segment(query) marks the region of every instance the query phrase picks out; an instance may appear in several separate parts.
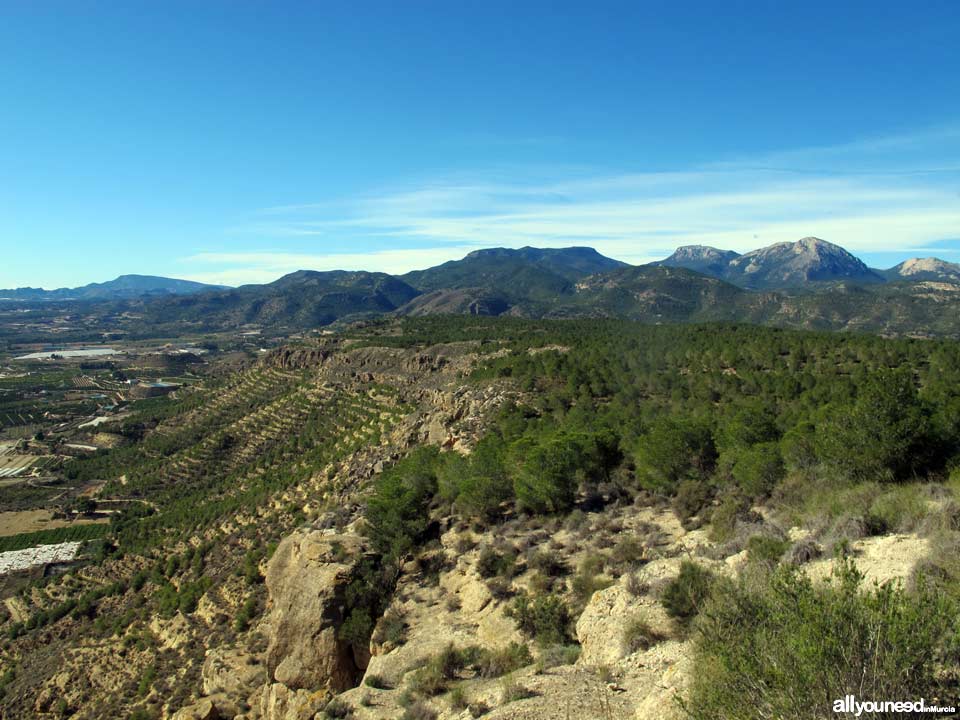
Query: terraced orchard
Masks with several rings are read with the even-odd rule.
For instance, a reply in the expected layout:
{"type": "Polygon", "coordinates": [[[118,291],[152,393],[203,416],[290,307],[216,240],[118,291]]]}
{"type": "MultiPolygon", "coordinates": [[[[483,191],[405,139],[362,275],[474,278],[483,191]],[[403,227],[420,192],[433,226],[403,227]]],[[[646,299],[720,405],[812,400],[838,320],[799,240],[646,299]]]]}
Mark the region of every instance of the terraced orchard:
{"type": "Polygon", "coordinates": [[[81,552],[95,561],[65,575],[36,581],[7,603],[3,629],[8,639],[0,658],[5,670],[3,708],[14,708],[14,717],[57,712],[63,707],[60,690],[37,694],[38,677],[54,689],[68,675],[71,679],[65,703],[77,717],[124,717],[137,708],[154,717],[161,705],[176,709],[198,691],[200,670],[206,649],[230,644],[237,635],[245,634],[264,606],[261,566],[281,538],[303,523],[324,516],[349,518],[357,503],[356,490],[379,469],[406,453],[411,445],[426,440],[435,394],[423,394],[419,381],[431,375],[453,376],[434,359],[411,350],[346,350],[337,345],[322,351],[274,355],[221,382],[184,392],[153,426],[144,426],[141,441],[70,462],[66,469],[71,478],[103,484],[96,499],[102,508],[122,508],[112,516],[108,537],[89,541],[81,552]]]}

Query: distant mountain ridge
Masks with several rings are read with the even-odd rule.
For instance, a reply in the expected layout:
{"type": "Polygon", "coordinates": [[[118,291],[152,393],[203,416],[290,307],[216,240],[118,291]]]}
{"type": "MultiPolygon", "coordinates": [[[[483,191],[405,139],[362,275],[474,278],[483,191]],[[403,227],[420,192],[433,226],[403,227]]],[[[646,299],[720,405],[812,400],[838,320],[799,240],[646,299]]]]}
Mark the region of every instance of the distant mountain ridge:
{"type": "Polygon", "coordinates": [[[406,273],[399,277],[415,288],[426,292],[442,289],[460,289],[474,286],[511,294],[518,290],[518,284],[528,293],[555,292],[570,288],[575,281],[585,276],[627,266],[627,264],[607,257],[588,247],[551,248],[545,249],[524,247],[519,249],[493,248],[473,251],[460,260],[450,261],[428,269],[406,273]]]}
{"type": "Polygon", "coordinates": [[[156,276],[131,274],[127,274],[102,283],[93,283],[75,288],[62,288],[54,290],[46,290],[39,288],[0,289],[0,299],[31,300],[108,300],[127,299],[155,295],[179,295],[218,290],[226,287],[179,279],[156,276]]]}
{"type": "Polygon", "coordinates": [[[722,277],[732,261],[740,256],[738,252],[721,250],[713,247],[700,245],[680,246],[666,259],[652,263],[654,265],[684,268],[715,277],[722,277]]]}
{"type": "Polygon", "coordinates": [[[173,297],[148,303],[145,310],[152,322],[161,323],[173,320],[213,329],[249,324],[272,325],[299,328],[327,325],[344,316],[368,313],[380,314],[394,311],[417,296],[419,292],[398,278],[384,273],[360,271],[321,271],[299,270],[266,285],[248,285],[222,291],[173,297]]]}
{"type": "Polygon", "coordinates": [[[858,258],[839,246],[815,237],[807,237],[798,241],[778,243],[743,254],[701,246],[682,247],[666,259],[656,264],[674,267],[682,267],[725,280],[741,287],[754,290],[799,288],[815,283],[846,281],[862,283],[877,283],[885,281],[883,275],[871,269],[858,258]]]}
{"type": "MultiPolygon", "coordinates": [[[[932,258],[910,260],[888,270],[873,270],[841,247],[813,237],[790,243],[780,243],[743,254],[704,246],[683,246],[665,260],[637,267],[603,256],[592,248],[493,248],[474,251],[459,260],[397,276],[377,272],[300,270],[267,284],[226,289],[203,287],[187,294],[142,295],[120,300],[139,317],[135,333],[219,331],[252,325],[282,333],[325,326],[335,322],[394,315],[464,314],[540,318],[581,317],[619,317],[652,323],[726,321],[828,330],[850,330],[879,333],[960,337],[960,265],[932,258]]],[[[139,292],[148,283],[130,281],[139,292]]],[[[105,292],[94,284],[89,293],[105,292]]]]}
{"type": "Polygon", "coordinates": [[[960,283],[960,264],[944,261],[937,258],[913,258],[905,261],[888,270],[879,272],[889,281],[907,280],[912,281],[932,281],[960,283]]]}

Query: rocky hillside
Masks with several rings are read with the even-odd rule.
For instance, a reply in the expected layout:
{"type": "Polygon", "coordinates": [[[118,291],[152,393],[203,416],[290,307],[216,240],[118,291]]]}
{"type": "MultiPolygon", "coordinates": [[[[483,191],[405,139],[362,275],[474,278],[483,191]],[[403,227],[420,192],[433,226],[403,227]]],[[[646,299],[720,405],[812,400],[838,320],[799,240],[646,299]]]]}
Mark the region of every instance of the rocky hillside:
{"type": "Polygon", "coordinates": [[[717,249],[713,247],[698,245],[678,247],[668,258],[651,264],[656,266],[677,267],[683,268],[714,277],[723,278],[728,269],[731,261],[739,257],[739,253],[717,249]]]}
{"type": "Polygon", "coordinates": [[[779,243],[740,255],[707,247],[697,246],[679,248],[672,256],[656,264],[685,268],[723,279],[738,286],[755,290],[784,289],[805,287],[813,283],[819,283],[843,281],[861,283],[883,282],[883,277],[869,268],[860,260],[839,246],[814,237],[807,237],[792,243],[779,243]]]}
{"type": "MultiPolygon", "coordinates": [[[[952,417],[960,366],[955,344],[778,331],[751,327],[655,327],[598,320],[537,322],[443,317],[372,325],[318,342],[280,348],[253,365],[131,418],[144,439],[73,463],[71,475],[93,480],[95,501],[119,508],[107,539],[90,545],[65,573],[8,580],[0,616],[0,717],[271,720],[513,718],[680,719],[679,698],[709,707],[800,697],[788,680],[811,672],[841,697],[850,682],[892,683],[909,671],[906,688],[943,698],[959,681],[949,662],[955,597],[960,599],[960,512],[956,468],[960,436],[952,417]],[[890,675],[824,655],[792,655],[792,648],[830,648],[808,633],[835,638],[842,649],[883,638],[917,637],[916,646],[891,655],[890,675]],[[873,597],[872,580],[904,579],[905,588],[873,597]],[[742,664],[732,678],[718,675],[717,656],[742,664]],[[796,674],[751,675],[792,662],[803,665],[796,674]],[[934,578],[937,595],[925,595],[924,577],[934,578]],[[908,618],[909,629],[889,625],[891,616],[908,618]]],[[[793,707],[774,716],[800,717],[793,707]]]]}
{"type": "Polygon", "coordinates": [[[312,327],[329,324],[342,317],[391,312],[417,295],[418,291],[395,277],[382,273],[336,271],[320,272],[303,270],[292,273],[266,285],[249,285],[231,290],[167,299],[147,304],[144,308],[149,321],[158,324],[178,323],[201,329],[219,329],[249,325],[270,326],[275,329],[312,327]]]}
{"type": "Polygon", "coordinates": [[[889,270],[881,271],[886,278],[891,281],[924,281],[937,282],[960,283],[960,264],[947,262],[936,258],[913,258],[897,265],[889,270]]]}
{"type": "MultiPolygon", "coordinates": [[[[757,570],[757,537],[779,544],[814,578],[830,577],[834,561],[816,558],[823,550],[817,536],[800,527],[787,528],[757,512],[737,525],[735,539],[717,543],[695,520],[685,526],[668,504],[616,502],[602,512],[574,516],[563,522],[514,519],[491,533],[456,524],[441,533],[433,549],[403,567],[397,589],[367,646],[353,646],[339,638],[346,592],[369,548],[356,530],[300,530],[285,539],[266,567],[267,612],[256,630],[265,640],[259,647],[221,648],[209,653],[202,670],[203,698],[175,714],[177,720],[219,717],[307,720],[326,717],[384,720],[407,717],[549,720],[560,716],[593,719],[679,720],[685,716],[676,702],[691,684],[693,645],[686,628],[666,611],[662,600],[684,564],[692,560],[716,576],[732,578],[757,570]],[[537,647],[512,617],[517,597],[540,592],[547,586],[579,614],[565,646],[537,647]]],[[[929,541],[913,533],[858,540],[853,547],[869,583],[908,579],[930,550],[929,541]]]]}
{"type": "Polygon", "coordinates": [[[807,237],[793,243],[779,243],[747,253],[730,261],[725,277],[735,284],[754,289],[801,287],[813,282],[848,281],[865,283],[882,281],[880,277],[866,266],[863,262],[839,246],[813,237],[807,237]]]}
{"type": "Polygon", "coordinates": [[[558,249],[546,249],[526,247],[518,249],[498,248],[475,250],[460,260],[451,261],[429,269],[407,273],[402,279],[422,291],[449,290],[480,287],[511,297],[536,298],[543,295],[552,295],[563,291],[570,283],[586,276],[623,267],[625,263],[606,257],[589,247],[574,247],[558,249]]]}

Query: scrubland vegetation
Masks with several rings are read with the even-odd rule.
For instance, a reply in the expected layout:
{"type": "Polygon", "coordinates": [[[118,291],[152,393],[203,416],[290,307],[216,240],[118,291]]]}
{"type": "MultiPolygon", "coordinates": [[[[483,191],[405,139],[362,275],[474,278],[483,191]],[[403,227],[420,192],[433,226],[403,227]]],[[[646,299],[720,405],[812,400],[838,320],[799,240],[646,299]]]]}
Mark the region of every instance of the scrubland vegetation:
{"type": "MultiPolygon", "coordinates": [[[[422,450],[379,479],[368,505],[369,534],[387,556],[407,553],[425,539],[429,516],[452,512],[473,523],[495,524],[514,514],[575,517],[614,498],[660,497],[690,526],[706,525],[715,541],[744,543],[752,569],[740,582],[720,581],[691,560],[661,595],[664,608],[693,639],[698,667],[687,710],[695,718],[821,717],[831,701],[853,691],[871,697],[947,697],[957,688],[960,564],[955,560],[960,522],[960,350],[955,343],[792,332],[743,327],[645,327],[619,323],[548,323],[532,326],[506,321],[498,328],[512,352],[492,357],[475,372],[472,380],[507,379],[525,390],[525,401],[507,408],[469,457],[422,450]],[[909,586],[863,584],[851,558],[827,585],[810,580],[796,567],[820,555],[848,556],[851,543],[865,536],[908,531],[924,534],[936,548],[909,586]],[[809,527],[812,539],[797,543],[775,536],[737,537],[739,524],[759,505],[789,525],[809,527]]],[[[511,613],[524,634],[546,646],[564,643],[573,615],[563,599],[546,592],[516,597],[511,613]]],[[[414,333],[421,342],[489,335],[490,324],[434,321],[417,324],[414,333]]],[[[478,567],[491,576],[509,574],[514,557],[487,549],[478,567]]],[[[597,572],[583,567],[576,580],[589,598],[597,572]]],[[[632,628],[631,643],[649,643],[641,622],[632,628]]]]}
{"type": "MultiPolygon", "coordinates": [[[[577,660],[576,621],[595,593],[622,579],[632,595],[654,595],[674,626],[672,636],[690,641],[697,667],[685,706],[695,719],[754,716],[814,717],[857,682],[880,695],[948,697],[957,690],[960,571],[960,346],[953,342],[785,331],[742,326],[644,326],[618,321],[529,321],[457,317],[375,324],[352,332],[353,348],[394,347],[425,349],[434,344],[468,341],[481,359],[456,382],[476,388],[494,385],[509,397],[464,454],[424,445],[391,456],[348,496],[334,493],[337,462],[374,445],[410,406],[390,400],[392,389],[372,382],[329,388],[306,372],[259,366],[173,400],[150,401],[119,428],[130,444],[67,463],[65,471],[77,481],[106,481],[100,496],[122,501],[110,524],[69,528],[88,542],[88,561],[112,572],[89,584],[68,574],[23,589],[24,616],[5,619],[6,653],[29,659],[55,624],[66,621],[82,637],[117,638],[134,653],[157,645],[148,621],[193,616],[212,594],[233,610],[214,619],[217,643],[248,635],[266,604],[262,570],[278,540],[306,521],[305,503],[317,504],[310,521],[341,529],[359,513],[371,550],[347,586],[340,639],[355,645],[403,646],[409,627],[389,607],[401,572],[437,584],[440,528],[462,528],[463,552],[476,552],[476,570],[496,601],[505,605],[524,642],[503,650],[453,645],[403,687],[408,717],[429,717],[431,701],[470,706],[463,682],[503,676],[503,702],[525,695],[510,673],[531,665],[540,671],[577,660]],[[668,584],[644,587],[635,572],[657,552],[656,532],[624,528],[616,510],[648,505],[669,508],[686,529],[703,529],[721,559],[744,551],[748,568],[736,582],[719,576],[690,556],[668,584]],[[857,575],[856,541],[898,531],[919,534],[929,543],[929,555],[904,584],[875,587],[857,575]],[[830,583],[808,579],[801,566],[831,556],[841,561],[830,583]],[[590,546],[574,561],[548,540],[560,532],[590,546]],[[489,531],[499,539],[478,547],[468,538],[489,531]],[[304,494],[307,486],[331,493],[322,503],[304,494]],[[787,536],[791,526],[805,530],[801,540],[787,536]]],[[[185,700],[200,671],[192,666],[175,687],[164,684],[178,661],[170,652],[159,656],[152,675],[126,682],[113,709],[160,695],[185,700]]],[[[643,651],[665,640],[661,630],[640,614],[620,629],[625,647],[643,651]]],[[[0,688],[27,683],[20,667],[0,688]]],[[[202,662],[202,645],[187,645],[196,663],[202,662]]],[[[33,540],[18,536],[4,541],[10,546],[33,540]]],[[[388,681],[368,677],[370,689],[388,681]]]]}

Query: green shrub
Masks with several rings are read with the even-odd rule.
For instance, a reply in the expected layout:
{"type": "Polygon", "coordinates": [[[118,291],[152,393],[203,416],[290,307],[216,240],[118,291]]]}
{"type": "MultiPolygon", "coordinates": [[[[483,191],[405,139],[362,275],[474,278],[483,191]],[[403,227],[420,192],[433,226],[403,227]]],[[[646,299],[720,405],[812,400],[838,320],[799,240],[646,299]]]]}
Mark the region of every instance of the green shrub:
{"type": "Polygon", "coordinates": [[[674,510],[679,519],[683,521],[699,514],[706,505],[710,496],[709,487],[704,481],[691,479],[682,481],[678,484],[672,504],[674,510]]]}
{"type": "Polygon", "coordinates": [[[773,537],[769,535],[755,535],[749,538],[747,545],[748,559],[754,562],[777,563],[791,545],[789,541],[773,537]]]}
{"type": "Polygon", "coordinates": [[[645,560],[645,550],[643,542],[637,537],[632,535],[628,535],[621,538],[614,547],[611,553],[610,558],[614,564],[621,567],[625,567],[640,564],[645,560]]]}
{"type": "Polygon", "coordinates": [[[767,442],[736,450],[732,471],[733,477],[741,489],[748,497],[757,498],[766,496],[785,476],[785,469],[778,444],[774,442],[767,442]]]}
{"type": "Polygon", "coordinates": [[[944,597],[922,588],[914,595],[891,583],[861,591],[862,577],[851,563],[839,564],[830,583],[814,584],[802,571],[786,565],[758,581],[745,579],[720,586],[697,621],[691,691],[684,705],[692,720],[723,720],[748,717],[801,718],[834,717],[833,702],[849,694],[866,699],[954,698],[957,692],[944,684],[957,681],[956,606],[944,597]]]}
{"type": "Polygon", "coordinates": [[[501,681],[501,694],[500,701],[502,705],[508,704],[514,702],[531,697],[535,695],[531,690],[521,684],[512,677],[508,676],[501,681]]]}
{"type": "Polygon", "coordinates": [[[407,625],[403,617],[400,613],[393,611],[388,611],[382,616],[375,629],[373,636],[373,640],[379,644],[388,644],[394,647],[398,647],[404,644],[407,638],[407,625]]]}
{"type": "Polygon", "coordinates": [[[449,692],[448,699],[452,710],[461,711],[465,709],[469,706],[469,701],[462,685],[457,685],[449,692]]]}
{"type": "Polygon", "coordinates": [[[529,567],[534,570],[538,571],[547,577],[553,578],[562,576],[566,574],[568,570],[566,564],[554,553],[548,551],[540,550],[530,554],[527,562],[529,567]]]}
{"type": "Polygon", "coordinates": [[[507,614],[513,618],[521,632],[528,637],[535,638],[540,644],[565,644],[569,637],[570,610],[563,599],[556,595],[545,595],[531,599],[527,594],[520,594],[507,610],[507,614]]]}
{"type": "Polygon", "coordinates": [[[257,610],[257,598],[252,596],[247,598],[234,620],[234,629],[237,633],[246,631],[249,627],[251,621],[257,610]]]}
{"type": "Polygon", "coordinates": [[[479,674],[485,678],[495,678],[515,671],[532,663],[533,659],[528,647],[524,644],[513,642],[501,649],[483,651],[476,664],[479,674]]]}
{"type": "Polygon", "coordinates": [[[328,718],[338,719],[349,718],[352,713],[352,708],[348,703],[341,699],[335,697],[328,702],[324,709],[324,715],[328,718]]]}
{"type": "Polygon", "coordinates": [[[338,634],[341,639],[352,644],[360,646],[366,644],[371,636],[373,628],[373,621],[367,608],[354,608],[340,627],[338,634]]]}
{"type": "Polygon", "coordinates": [[[661,603],[670,617],[674,619],[683,627],[688,626],[693,619],[699,612],[709,597],[714,581],[714,577],[712,573],[703,567],[689,560],[684,560],[681,564],[678,576],[665,586],[662,594],[661,603]]]}
{"type": "Polygon", "coordinates": [[[908,532],[917,529],[929,511],[924,487],[919,484],[910,484],[892,488],[875,498],[869,507],[867,513],[870,523],[882,532],[908,532]]]}
{"type": "Polygon", "coordinates": [[[733,537],[736,527],[737,520],[750,508],[745,499],[734,493],[728,493],[723,498],[718,507],[714,509],[711,515],[711,524],[709,532],[709,538],[715,542],[726,542],[733,537]]]}
{"type": "Polygon", "coordinates": [[[707,478],[715,466],[717,454],[709,428],[703,424],[690,419],[679,419],[666,417],[656,421],[639,442],[634,453],[637,480],[643,488],[655,491],[672,492],[681,481],[688,479],[702,480],[707,478]]]}
{"type": "Polygon", "coordinates": [[[439,663],[432,661],[412,674],[408,681],[408,690],[413,696],[430,697],[441,694],[447,690],[449,680],[443,673],[439,663]]]}
{"type": "Polygon", "coordinates": [[[406,707],[401,717],[401,720],[437,720],[438,714],[431,707],[422,701],[415,701],[406,707]]]}
{"type": "Polygon", "coordinates": [[[536,672],[541,673],[547,669],[558,666],[568,665],[572,665],[576,663],[581,653],[581,646],[572,644],[570,645],[550,645],[542,648],[536,662],[536,672]]]}
{"type": "Polygon", "coordinates": [[[649,622],[644,617],[638,617],[631,620],[624,630],[622,639],[624,647],[627,653],[630,654],[640,651],[645,651],[659,642],[664,639],[663,635],[651,627],[649,622]]]}
{"type": "Polygon", "coordinates": [[[376,481],[373,494],[368,501],[365,516],[367,523],[366,531],[376,550],[389,560],[398,559],[411,552],[422,539],[429,523],[428,506],[437,489],[437,481],[434,469],[437,452],[435,448],[421,447],[381,474],[376,481]]]}
{"type": "Polygon", "coordinates": [[[571,590],[575,603],[576,607],[581,608],[587,604],[595,592],[610,587],[613,581],[608,577],[594,573],[582,568],[571,580],[571,590]]]}
{"type": "Polygon", "coordinates": [[[365,677],[364,680],[364,684],[368,687],[375,689],[385,690],[392,689],[392,687],[388,681],[382,676],[377,674],[373,674],[365,677]]]}
{"type": "Polygon", "coordinates": [[[489,546],[485,546],[480,552],[477,563],[477,570],[481,577],[485,578],[489,578],[497,576],[507,578],[512,577],[515,572],[516,561],[517,557],[516,552],[511,549],[506,552],[501,553],[489,546]]]}

